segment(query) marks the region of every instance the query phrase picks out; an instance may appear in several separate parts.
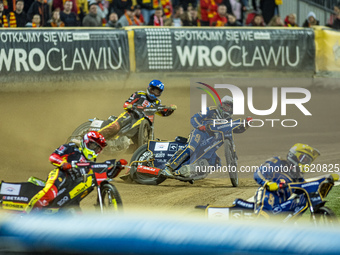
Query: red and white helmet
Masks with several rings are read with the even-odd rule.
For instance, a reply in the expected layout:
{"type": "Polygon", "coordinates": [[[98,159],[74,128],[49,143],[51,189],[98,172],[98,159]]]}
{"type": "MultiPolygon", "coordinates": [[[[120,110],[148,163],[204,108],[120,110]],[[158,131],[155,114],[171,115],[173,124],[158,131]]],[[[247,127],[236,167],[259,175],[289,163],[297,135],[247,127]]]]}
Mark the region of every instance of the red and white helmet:
{"type": "Polygon", "coordinates": [[[91,131],[84,135],[84,136],[81,142],[81,148],[84,155],[88,160],[92,160],[95,159],[107,144],[105,139],[103,135],[96,131],[91,131]]]}
{"type": "Polygon", "coordinates": [[[230,96],[224,96],[221,101],[222,104],[220,106],[221,113],[224,119],[225,118],[230,118],[232,116],[233,112],[233,98],[230,96]]]}

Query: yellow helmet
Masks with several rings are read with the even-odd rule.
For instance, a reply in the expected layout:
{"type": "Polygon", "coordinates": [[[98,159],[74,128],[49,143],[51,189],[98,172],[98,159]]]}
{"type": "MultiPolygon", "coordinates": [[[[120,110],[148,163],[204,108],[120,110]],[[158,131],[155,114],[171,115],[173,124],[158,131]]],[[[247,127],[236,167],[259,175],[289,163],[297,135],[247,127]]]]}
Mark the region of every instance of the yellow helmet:
{"type": "Polygon", "coordinates": [[[287,160],[292,164],[296,166],[298,166],[301,171],[301,172],[305,172],[306,166],[312,164],[312,163],[320,154],[320,152],[316,149],[306,144],[298,143],[291,147],[290,149],[287,156],[287,160]]]}

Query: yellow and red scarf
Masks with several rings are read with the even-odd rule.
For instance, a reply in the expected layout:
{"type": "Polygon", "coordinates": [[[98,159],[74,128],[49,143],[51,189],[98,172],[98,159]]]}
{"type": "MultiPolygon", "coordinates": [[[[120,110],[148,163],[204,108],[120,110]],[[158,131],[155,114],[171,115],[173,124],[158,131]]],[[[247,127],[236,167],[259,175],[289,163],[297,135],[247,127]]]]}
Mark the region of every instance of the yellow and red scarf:
{"type": "Polygon", "coordinates": [[[163,9],[164,15],[167,17],[165,18],[170,18],[172,16],[173,10],[171,2],[171,0],[161,0],[161,4],[163,9]]]}

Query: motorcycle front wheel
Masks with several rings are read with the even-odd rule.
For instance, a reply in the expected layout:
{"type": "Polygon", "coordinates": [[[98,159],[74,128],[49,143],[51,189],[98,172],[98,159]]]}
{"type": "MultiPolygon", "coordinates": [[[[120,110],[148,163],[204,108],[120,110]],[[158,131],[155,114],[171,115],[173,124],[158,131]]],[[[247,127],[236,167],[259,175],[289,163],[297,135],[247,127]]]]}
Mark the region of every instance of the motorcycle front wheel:
{"type": "Polygon", "coordinates": [[[239,183],[237,168],[237,159],[235,156],[235,155],[232,142],[228,139],[226,139],[224,143],[225,149],[225,156],[229,172],[230,179],[233,186],[233,187],[237,187],[239,183]]]}
{"type": "MultiPolygon", "coordinates": [[[[130,175],[131,179],[140,184],[151,185],[157,185],[161,183],[166,180],[166,177],[162,176],[154,176],[137,172],[137,166],[139,165],[150,166],[154,166],[149,162],[136,162],[131,165],[130,171],[130,175]]],[[[152,152],[148,150],[148,146],[146,143],[136,150],[132,157],[130,162],[139,161],[145,161],[152,157],[152,152]]]]}
{"type": "Polygon", "coordinates": [[[151,139],[152,139],[152,130],[150,124],[148,120],[144,119],[141,123],[139,127],[138,135],[138,139],[137,144],[138,144],[138,148],[143,145],[148,143],[148,140],[151,139]]]}
{"type": "MultiPolygon", "coordinates": [[[[105,183],[107,184],[102,185],[100,191],[101,189],[101,195],[103,207],[103,213],[107,213],[115,211],[118,211],[122,210],[123,206],[122,200],[118,191],[116,187],[109,183],[105,183]]],[[[100,208],[99,197],[97,197],[97,202],[96,207],[100,208]]]]}
{"type": "Polygon", "coordinates": [[[338,220],[336,214],[329,208],[325,206],[324,206],[322,207],[321,207],[314,213],[317,225],[329,226],[333,226],[338,223],[338,220]]]}
{"type": "Polygon", "coordinates": [[[91,123],[90,121],[87,121],[76,128],[71,135],[67,140],[66,143],[68,143],[73,139],[79,140],[79,142],[88,131],[89,131],[91,123]]]}

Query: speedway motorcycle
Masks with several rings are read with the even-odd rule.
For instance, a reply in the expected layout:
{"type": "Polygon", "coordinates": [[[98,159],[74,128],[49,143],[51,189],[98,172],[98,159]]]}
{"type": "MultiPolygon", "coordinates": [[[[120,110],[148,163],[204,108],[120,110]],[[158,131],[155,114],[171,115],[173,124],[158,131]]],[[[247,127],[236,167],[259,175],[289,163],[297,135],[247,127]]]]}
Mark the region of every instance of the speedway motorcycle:
{"type": "MultiPolygon", "coordinates": [[[[62,213],[72,213],[80,210],[80,202],[90,194],[93,190],[97,189],[97,199],[95,207],[103,213],[116,211],[122,209],[122,201],[119,193],[116,187],[109,182],[117,176],[127,163],[124,159],[117,161],[114,159],[99,163],[90,162],[88,163],[73,163],[72,167],[77,168],[79,173],[73,181],[71,178],[66,178],[55,199],[47,206],[42,208],[42,212],[47,214],[62,213]]],[[[1,182],[0,191],[0,201],[1,209],[10,212],[23,212],[32,197],[44,188],[46,182],[40,179],[34,177],[30,177],[27,182],[17,183],[1,182]]]]}
{"type": "MultiPolygon", "coordinates": [[[[114,138],[107,140],[107,147],[103,150],[110,150],[111,152],[120,151],[124,151],[128,149],[131,144],[135,144],[137,148],[147,143],[148,139],[154,139],[154,118],[156,113],[161,111],[165,109],[171,109],[163,105],[159,105],[155,107],[144,107],[140,106],[134,107],[130,110],[131,116],[125,119],[128,124],[123,127],[114,138]]],[[[101,120],[96,118],[90,119],[75,129],[71,135],[67,140],[67,142],[71,142],[80,143],[81,139],[87,132],[92,131],[98,131],[102,128],[115,121],[119,117],[112,115],[106,120],[101,120]]]]}
{"type": "MultiPolygon", "coordinates": [[[[282,208],[283,204],[279,207],[274,207],[273,212],[274,217],[282,215],[282,222],[291,222],[295,223],[305,212],[310,211],[310,217],[312,222],[317,226],[322,224],[331,226],[338,222],[337,218],[334,212],[325,205],[327,201],[325,199],[334,185],[334,181],[339,180],[339,175],[333,174],[326,177],[319,178],[319,179],[306,182],[296,182],[285,184],[280,184],[279,188],[289,188],[293,193],[290,199],[294,199],[294,212],[284,212],[282,208]],[[305,206],[301,206],[300,200],[307,202],[305,206]]],[[[253,220],[257,219],[259,215],[255,213],[255,208],[256,206],[254,202],[249,202],[239,198],[234,201],[232,206],[226,207],[218,207],[210,205],[204,206],[201,205],[194,207],[198,209],[205,209],[206,215],[210,218],[218,218],[222,220],[234,220],[238,219],[243,220],[253,220]]]]}
{"type": "MultiPolygon", "coordinates": [[[[211,122],[210,127],[215,133],[205,142],[200,143],[195,150],[196,155],[198,159],[192,164],[188,159],[177,168],[180,175],[174,175],[174,179],[181,181],[193,183],[195,180],[204,179],[210,174],[211,167],[221,167],[221,160],[215,152],[224,144],[226,162],[231,182],[234,187],[238,187],[237,158],[233,136],[233,129],[245,124],[246,122],[239,119],[229,123],[214,126],[211,122]],[[210,152],[205,153],[206,149],[210,152]]],[[[130,167],[127,173],[121,177],[124,181],[132,180],[140,184],[153,185],[158,185],[168,178],[160,173],[165,168],[165,164],[169,161],[172,156],[179,155],[187,144],[187,139],[183,137],[178,137],[173,141],[169,141],[151,140],[146,144],[137,149],[131,158],[130,167]]],[[[189,156],[193,157],[194,155],[189,156]]]]}

